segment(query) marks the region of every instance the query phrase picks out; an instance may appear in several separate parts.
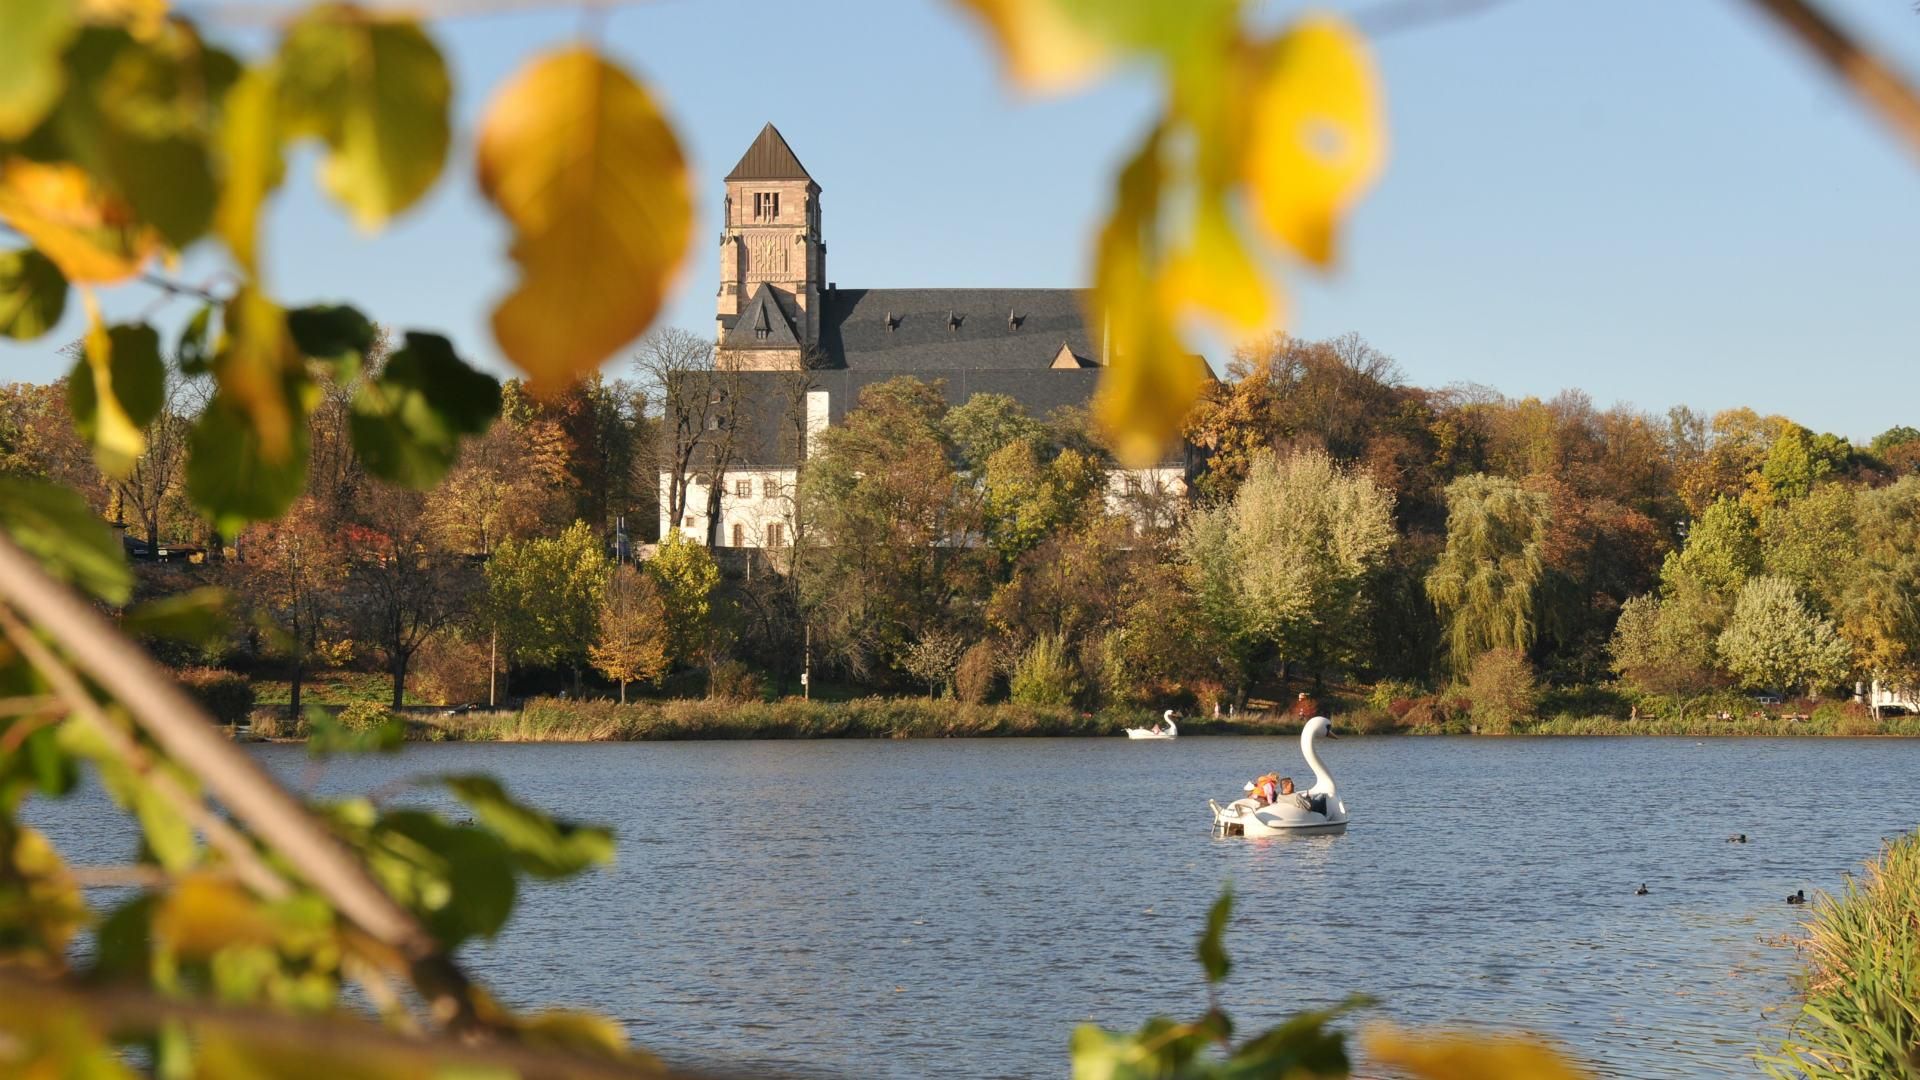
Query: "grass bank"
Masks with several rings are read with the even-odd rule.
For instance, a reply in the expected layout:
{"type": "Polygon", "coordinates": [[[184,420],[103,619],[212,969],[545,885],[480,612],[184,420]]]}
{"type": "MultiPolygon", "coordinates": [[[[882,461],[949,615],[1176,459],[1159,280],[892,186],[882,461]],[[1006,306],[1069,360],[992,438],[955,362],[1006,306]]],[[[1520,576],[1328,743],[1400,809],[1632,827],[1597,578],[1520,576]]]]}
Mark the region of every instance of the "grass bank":
{"type": "Polygon", "coordinates": [[[1613,717],[1587,717],[1559,716],[1524,722],[1504,734],[1581,736],[1615,735],[1801,737],[1920,736],[1920,716],[1888,716],[1876,721],[1869,716],[1819,713],[1800,719],[1774,715],[1721,718],[1706,715],[1682,719],[1661,717],[1630,720],[1613,717]]]}
{"type": "Polygon", "coordinates": [[[1806,1000],[1777,1055],[1762,1060],[1771,1076],[1813,1079],[1920,1076],[1920,832],[1891,841],[1860,877],[1849,877],[1843,897],[1816,896],[1802,949],[1806,964],[1806,1000]]]}

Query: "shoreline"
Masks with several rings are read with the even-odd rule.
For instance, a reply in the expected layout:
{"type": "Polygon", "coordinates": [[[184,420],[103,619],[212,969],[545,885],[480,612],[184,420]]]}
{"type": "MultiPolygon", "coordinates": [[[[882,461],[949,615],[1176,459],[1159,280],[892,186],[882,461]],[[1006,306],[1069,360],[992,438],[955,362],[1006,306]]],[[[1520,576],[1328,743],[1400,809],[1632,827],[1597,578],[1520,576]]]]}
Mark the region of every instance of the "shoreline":
{"type": "MultiPolygon", "coordinates": [[[[438,709],[410,708],[397,715],[406,742],[544,743],[822,739],[1020,738],[1048,737],[1121,738],[1125,727],[1150,726],[1159,714],[1133,709],[1087,712],[1068,708],[1011,704],[967,705],[947,699],[861,698],[834,702],[788,699],[772,702],[729,702],[694,699],[632,703],[535,699],[518,710],[478,711],[451,716],[438,709]]],[[[1527,721],[1499,730],[1482,730],[1470,724],[1406,725],[1372,712],[1334,714],[1335,729],[1346,735],[1425,737],[1443,735],[1501,738],[1553,737],[1788,738],[1920,738],[1920,717],[1817,719],[1760,718],[1664,720],[1562,715],[1527,721]]],[[[1297,736],[1301,723],[1264,713],[1230,718],[1180,717],[1181,736],[1297,736]]],[[[255,708],[249,731],[237,735],[250,741],[305,742],[306,722],[289,722],[279,706],[255,708]]]]}

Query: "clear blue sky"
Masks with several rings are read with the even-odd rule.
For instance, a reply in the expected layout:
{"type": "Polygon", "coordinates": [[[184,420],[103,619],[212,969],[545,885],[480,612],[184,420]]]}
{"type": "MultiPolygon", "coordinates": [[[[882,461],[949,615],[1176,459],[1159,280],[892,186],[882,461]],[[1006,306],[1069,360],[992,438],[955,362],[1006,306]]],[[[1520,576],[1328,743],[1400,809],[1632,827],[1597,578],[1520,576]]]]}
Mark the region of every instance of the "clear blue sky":
{"type": "MultiPolygon", "coordinates": [[[[1324,281],[1291,272],[1293,331],[1309,337],[1357,331],[1397,359],[1413,384],[1485,383],[1514,396],[1583,388],[1602,406],[1621,401],[1656,411],[1681,402],[1707,411],[1743,404],[1861,439],[1897,423],[1920,423],[1920,164],[1742,0],[1514,0],[1376,42],[1389,96],[1393,153],[1383,183],[1354,214],[1341,273],[1324,281]]],[[[1024,100],[1001,85],[992,56],[970,20],[932,0],[838,0],[828,4],[662,0],[612,10],[599,27],[603,42],[661,92],[696,169],[700,224],[665,319],[697,330],[711,327],[720,180],[765,120],[776,122],[822,187],[830,277],[844,286],[1053,286],[1085,282],[1087,247],[1115,162],[1140,129],[1153,95],[1136,74],[1065,99],[1024,100]]],[[[431,199],[379,237],[362,237],[315,192],[309,155],[275,203],[268,234],[271,289],[290,302],[349,300],[389,325],[446,331],[467,355],[503,372],[485,325],[490,306],[511,281],[503,236],[471,182],[471,131],[488,93],[535,51],[574,39],[583,17],[573,10],[455,18],[434,28],[457,76],[460,134],[453,164],[431,199]]],[[[1920,17],[1906,0],[1825,0],[1827,7],[1920,78],[1920,17]]],[[[0,379],[48,380],[64,367],[54,350],[79,332],[77,309],[58,333],[28,347],[0,346],[0,379]]],[[[142,312],[152,295],[134,288],[109,303],[119,318],[142,312]]],[[[1283,19],[1295,5],[1266,3],[1261,17],[1283,19]]],[[[182,276],[206,273],[206,259],[189,259],[182,276]]]]}

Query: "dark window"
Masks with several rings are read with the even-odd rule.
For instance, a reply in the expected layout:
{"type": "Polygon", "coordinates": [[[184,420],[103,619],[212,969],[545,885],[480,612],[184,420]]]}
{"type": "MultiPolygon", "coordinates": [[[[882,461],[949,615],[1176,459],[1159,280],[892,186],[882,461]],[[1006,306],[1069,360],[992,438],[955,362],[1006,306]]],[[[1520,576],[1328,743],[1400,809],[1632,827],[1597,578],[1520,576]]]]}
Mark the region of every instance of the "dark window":
{"type": "Polygon", "coordinates": [[[733,546],[737,548],[746,546],[745,544],[744,525],[737,523],[732,526],[732,538],[733,546]]]}
{"type": "Polygon", "coordinates": [[[777,480],[771,477],[763,478],[763,497],[771,499],[779,497],[779,484],[777,480]]]}
{"type": "Polygon", "coordinates": [[[784,524],[777,522],[767,524],[767,547],[776,549],[784,546],[784,524]]]}
{"type": "Polygon", "coordinates": [[[735,494],[736,498],[744,499],[751,498],[752,494],[752,483],[750,479],[736,479],[735,490],[735,494]]]}
{"type": "Polygon", "coordinates": [[[755,219],[761,221],[772,221],[777,220],[779,213],[779,194],[775,192],[757,192],[755,196],[755,219]]]}

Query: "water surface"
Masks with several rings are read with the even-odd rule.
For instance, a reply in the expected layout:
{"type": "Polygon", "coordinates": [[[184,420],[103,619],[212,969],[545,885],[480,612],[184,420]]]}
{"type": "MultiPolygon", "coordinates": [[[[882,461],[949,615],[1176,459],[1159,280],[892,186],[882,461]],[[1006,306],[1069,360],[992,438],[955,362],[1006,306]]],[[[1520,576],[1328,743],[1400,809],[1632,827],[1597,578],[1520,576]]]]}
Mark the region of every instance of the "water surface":
{"type": "MultiPolygon", "coordinates": [[[[1409,1025],[1490,1024],[1554,1037],[1603,1075],[1640,1078],[1754,1075],[1751,1052],[1771,1040],[1793,1004],[1790,891],[1833,887],[1888,836],[1920,821],[1920,740],[1348,738],[1322,748],[1354,818],[1344,837],[1211,839],[1205,802],[1272,768],[1306,779],[1294,738],[1185,738],[1171,744],[1107,739],[412,746],[395,757],[339,760],[314,777],[300,747],[258,747],[261,758],[290,781],[328,792],[388,790],[407,775],[489,770],[518,795],[564,815],[611,824],[622,842],[617,866],[566,883],[530,885],[503,938],[471,948],[466,959],[516,1005],[584,1005],[619,1018],[639,1041],[682,1063],[768,1066],[848,1077],[1062,1077],[1070,1029],[1084,1021],[1129,1028],[1156,1011],[1192,1017],[1206,1004],[1192,945],[1220,885],[1231,881],[1240,899],[1227,944],[1236,965],[1222,997],[1244,1033],[1359,990],[1381,999],[1373,1015],[1409,1025]]],[[[95,861],[125,859],[131,834],[103,821],[98,793],[32,809],[64,845],[95,861]]]]}

